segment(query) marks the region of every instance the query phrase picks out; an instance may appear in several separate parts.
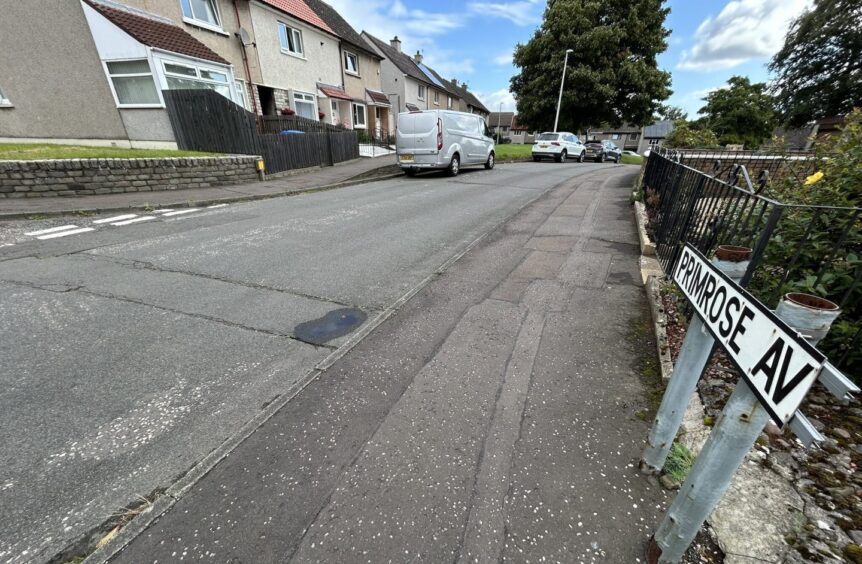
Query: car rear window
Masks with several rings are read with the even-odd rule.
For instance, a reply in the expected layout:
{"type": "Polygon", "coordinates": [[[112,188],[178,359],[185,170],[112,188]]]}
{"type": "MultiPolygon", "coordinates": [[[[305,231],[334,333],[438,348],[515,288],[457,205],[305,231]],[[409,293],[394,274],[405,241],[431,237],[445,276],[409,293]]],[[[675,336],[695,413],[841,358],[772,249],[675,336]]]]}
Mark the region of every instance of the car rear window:
{"type": "Polygon", "coordinates": [[[537,136],[537,140],[542,141],[554,141],[558,139],[559,135],[560,134],[554,133],[544,133],[537,136]]]}

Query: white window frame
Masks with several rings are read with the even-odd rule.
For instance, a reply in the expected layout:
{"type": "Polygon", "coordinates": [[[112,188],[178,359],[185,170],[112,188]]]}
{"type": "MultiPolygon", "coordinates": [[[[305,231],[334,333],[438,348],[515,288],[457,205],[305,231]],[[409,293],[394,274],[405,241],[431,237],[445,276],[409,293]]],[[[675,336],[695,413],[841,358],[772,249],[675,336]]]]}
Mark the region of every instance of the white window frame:
{"type": "Polygon", "coordinates": [[[435,90],[433,93],[433,103],[437,106],[439,106],[439,92],[435,90]]]}
{"type": "Polygon", "coordinates": [[[251,110],[248,98],[248,91],[245,86],[245,82],[236,78],[235,83],[236,91],[238,100],[235,100],[236,103],[245,109],[250,111],[251,110]]]}
{"type": "Polygon", "coordinates": [[[354,53],[344,50],[344,68],[346,73],[356,76],[360,76],[359,61],[358,55],[354,53]],[[352,56],[354,63],[355,70],[351,70],[349,67],[349,61],[352,56]]]}
{"type": "Polygon", "coordinates": [[[611,139],[614,140],[618,140],[621,138],[621,134],[617,133],[612,133],[611,135],[611,139]]]}
{"type": "Polygon", "coordinates": [[[0,88],[0,108],[5,107],[14,107],[14,106],[10,100],[10,99],[6,97],[2,90],[2,88],[0,88]]]}
{"type": "Polygon", "coordinates": [[[451,96],[447,96],[447,108],[451,110],[452,108],[453,110],[453,103],[454,105],[453,99],[451,96]]]}
{"type": "Polygon", "coordinates": [[[102,65],[107,78],[109,86],[116,104],[117,108],[161,108],[165,107],[160,85],[156,79],[156,75],[153,71],[153,67],[149,58],[138,58],[114,59],[102,61],[102,65]],[[151,77],[158,96],[159,102],[148,104],[137,103],[131,104],[121,103],[113,82],[114,77],[126,78],[129,77],[139,77],[141,76],[147,76],[151,77]],[[133,73],[112,75],[107,63],[120,62],[130,62],[132,61],[146,61],[150,70],[150,73],[133,73]]]}
{"type": "Polygon", "coordinates": [[[278,22],[279,29],[278,33],[281,52],[288,55],[303,59],[305,59],[304,46],[304,42],[301,29],[296,28],[282,22],[278,22]],[[298,43],[299,50],[290,50],[290,39],[293,38],[294,46],[295,48],[298,43]],[[282,30],[284,30],[284,36],[282,36],[282,30]],[[285,42],[282,41],[283,37],[285,42]]]}
{"type": "Polygon", "coordinates": [[[313,94],[297,91],[292,92],[292,102],[293,108],[297,116],[306,117],[300,115],[298,104],[311,104],[313,107],[313,118],[305,118],[310,119],[318,120],[319,117],[316,97],[313,94]]]}
{"type": "Polygon", "coordinates": [[[168,78],[173,77],[226,87],[229,94],[228,98],[236,103],[236,95],[232,88],[230,83],[232,76],[228,69],[218,69],[203,67],[187,62],[170,59],[162,59],[162,67],[166,89],[171,89],[168,83],[168,78]],[[172,72],[167,69],[168,65],[180,66],[195,71],[195,76],[172,72]],[[222,81],[204,78],[201,71],[214,72],[225,75],[226,80],[222,81]]]}
{"type": "Polygon", "coordinates": [[[205,0],[211,2],[216,20],[216,24],[213,24],[205,20],[202,20],[195,17],[194,10],[190,0],[179,0],[181,7],[181,11],[183,15],[183,21],[191,25],[199,27],[225,35],[229,35],[224,30],[222,26],[222,20],[219,8],[219,4],[218,0],[205,0]],[[187,1],[191,15],[187,15],[183,5],[187,1]]]}
{"type": "Polygon", "coordinates": [[[420,100],[425,101],[426,89],[425,85],[419,84],[418,87],[417,95],[417,99],[420,100]]]}
{"type": "Polygon", "coordinates": [[[366,129],[367,127],[368,116],[367,115],[367,109],[365,105],[357,103],[351,103],[351,112],[353,127],[355,129],[366,129]],[[362,111],[362,123],[358,123],[357,118],[357,109],[361,109],[362,111]]]}

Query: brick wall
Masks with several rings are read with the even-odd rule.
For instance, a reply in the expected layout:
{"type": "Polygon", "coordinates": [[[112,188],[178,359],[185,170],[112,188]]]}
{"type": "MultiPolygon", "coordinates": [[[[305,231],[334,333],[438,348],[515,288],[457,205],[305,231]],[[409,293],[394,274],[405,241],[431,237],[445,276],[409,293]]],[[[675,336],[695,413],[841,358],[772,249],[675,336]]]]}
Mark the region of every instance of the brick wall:
{"type": "Polygon", "coordinates": [[[0,198],[58,196],[71,196],[200,188],[253,182],[258,180],[255,156],[228,157],[161,158],[155,159],[84,159],[29,161],[0,161],[0,198]]]}

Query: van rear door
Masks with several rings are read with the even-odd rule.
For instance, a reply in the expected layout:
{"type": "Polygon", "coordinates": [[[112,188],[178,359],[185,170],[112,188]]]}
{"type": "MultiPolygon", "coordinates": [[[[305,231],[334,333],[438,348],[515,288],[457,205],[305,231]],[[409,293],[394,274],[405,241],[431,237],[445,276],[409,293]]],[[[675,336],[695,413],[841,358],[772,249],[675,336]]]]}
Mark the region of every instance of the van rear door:
{"type": "Polygon", "coordinates": [[[437,146],[438,114],[434,111],[400,113],[398,116],[396,136],[397,149],[400,154],[436,154],[438,151],[437,146]]]}

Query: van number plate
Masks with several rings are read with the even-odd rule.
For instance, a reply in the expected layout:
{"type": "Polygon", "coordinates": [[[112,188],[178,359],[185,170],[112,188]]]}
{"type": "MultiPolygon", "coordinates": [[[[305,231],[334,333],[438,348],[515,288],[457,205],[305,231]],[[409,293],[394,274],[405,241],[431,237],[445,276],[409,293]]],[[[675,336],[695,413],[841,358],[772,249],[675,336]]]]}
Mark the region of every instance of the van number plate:
{"type": "Polygon", "coordinates": [[[413,162],[414,160],[414,155],[400,155],[399,158],[401,162],[413,162]]]}

